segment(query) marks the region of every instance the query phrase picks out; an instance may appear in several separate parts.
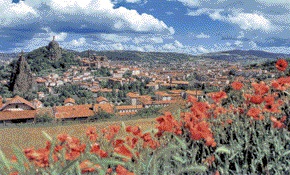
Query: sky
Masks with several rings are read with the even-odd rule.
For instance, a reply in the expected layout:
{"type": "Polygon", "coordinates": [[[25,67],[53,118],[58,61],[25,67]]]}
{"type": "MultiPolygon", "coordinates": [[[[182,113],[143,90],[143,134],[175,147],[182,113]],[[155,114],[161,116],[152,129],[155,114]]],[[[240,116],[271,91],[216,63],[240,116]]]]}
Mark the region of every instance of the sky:
{"type": "Polygon", "coordinates": [[[150,51],[175,52],[193,54],[192,55],[236,49],[253,50],[260,50],[281,53],[290,53],[290,0],[23,0],[0,0],[0,52],[18,52],[22,50],[28,52],[48,44],[54,35],[62,48],[80,51],[91,49],[96,50],[127,50],[150,51]]]}

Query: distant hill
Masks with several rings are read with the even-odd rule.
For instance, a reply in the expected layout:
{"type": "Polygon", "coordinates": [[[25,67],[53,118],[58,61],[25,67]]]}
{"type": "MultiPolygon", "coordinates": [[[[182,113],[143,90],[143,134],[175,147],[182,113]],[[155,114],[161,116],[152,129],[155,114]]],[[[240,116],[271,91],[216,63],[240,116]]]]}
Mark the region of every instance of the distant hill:
{"type": "MultiPolygon", "coordinates": [[[[109,60],[116,61],[163,61],[177,61],[188,60],[193,57],[192,55],[179,53],[165,52],[150,52],[130,51],[96,51],[90,50],[90,54],[103,55],[107,56],[109,60]]],[[[72,52],[82,57],[87,57],[88,55],[88,51],[84,51],[82,52],[78,52],[80,53],[72,52]]]]}
{"type": "Polygon", "coordinates": [[[17,56],[18,58],[19,53],[0,53],[0,60],[7,61],[9,61],[16,58],[17,56]]]}
{"type": "Polygon", "coordinates": [[[262,62],[274,60],[278,58],[290,58],[290,54],[274,53],[267,52],[263,51],[253,50],[229,50],[231,51],[227,51],[211,53],[200,55],[198,56],[201,58],[210,58],[216,60],[221,60],[233,62],[240,62],[248,64],[255,63],[260,63],[262,62]]]}

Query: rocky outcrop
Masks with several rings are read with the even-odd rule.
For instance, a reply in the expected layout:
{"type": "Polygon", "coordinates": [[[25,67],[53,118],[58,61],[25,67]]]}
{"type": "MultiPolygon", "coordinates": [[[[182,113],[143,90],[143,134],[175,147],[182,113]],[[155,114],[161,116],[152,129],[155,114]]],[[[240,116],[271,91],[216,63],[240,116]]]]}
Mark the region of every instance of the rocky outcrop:
{"type": "Polygon", "coordinates": [[[22,94],[26,93],[32,88],[33,78],[30,68],[30,67],[22,53],[19,58],[18,60],[14,65],[14,66],[13,70],[11,74],[10,85],[10,90],[15,94],[22,94]]]}
{"type": "Polygon", "coordinates": [[[55,37],[53,37],[53,39],[49,44],[47,47],[48,53],[48,57],[52,60],[56,60],[60,58],[61,58],[62,54],[62,51],[58,43],[58,42],[55,41],[55,37]]]}

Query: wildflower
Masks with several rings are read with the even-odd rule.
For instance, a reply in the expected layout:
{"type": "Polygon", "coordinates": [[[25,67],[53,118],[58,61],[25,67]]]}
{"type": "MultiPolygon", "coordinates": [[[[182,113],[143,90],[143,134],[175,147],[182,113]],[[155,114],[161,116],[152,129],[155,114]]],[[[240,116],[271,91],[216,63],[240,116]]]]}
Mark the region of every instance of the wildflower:
{"type": "Polygon", "coordinates": [[[213,165],[211,164],[215,161],[215,157],[213,154],[212,156],[208,156],[207,158],[202,161],[210,166],[213,165]]]}
{"type": "Polygon", "coordinates": [[[261,116],[260,117],[261,110],[258,108],[252,108],[250,109],[249,110],[247,114],[249,116],[256,120],[260,120],[264,118],[261,116]]]}
{"type": "Polygon", "coordinates": [[[264,106],[264,110],[267,112],[274,113],[281,113],[280,108],[279,110],[280,105],[277,103],[275,103],[271,104],[269,103],[264,106]]]}
{"type": "Polygon", "coordinates": [[[276,66],[276,68],[280,71],[285,71],[287,69],[288,63],[285,59],[278,59],[275,66],[276,66]]]}
{"type": "Polygon", "coordinates": [[[94,127],[89,127],[86,132],[86,135],[89,137],[90,141],[95,142],[97,140],[98,136],[96,132],[96,128],[94,127]]]}
{"type": "Polygon", "coordinates": [[[108,156],[107,152],[104,151],[100,149],[100,145],[96,143],[92,145],[90,152],[98,155],[102,158],[107,157],[108,156]]]}
{"type": "Polygon", "coordinates": [[[132,154],[130,151],[131,150],[128,150],[123,144],[121,145],[120,145],[114,148],[114,152],[118,153],[119,154],[123,155],[131,159],[133,155],[132,154]]]}
{"type": "Polygon", "coordinates": [[[221,107],[217,107],[214,111],[214,118],[218,118],[216,117],[222,114],[225,114],[227,111],[225,108],[221,107]]]}
{"type": "Polygon", "coordinates": [[[8,175],[19,175],[19,172],[13,172],[8,175]]]}
{"type": "Polygon", "coordinates": [[[120,165],[119,164],[116,168],[116,171],[117,175],[134,175],[134,173],[128,171],[127,169],[120,165]]]}
{"type": "Polygon", "coordinates": [[[267,104],[273,104],[275,101],[275,96],[273,95],[268,95],[264,97],[262,98],[264,98],[264,102],[267,104]]]}
{"type": "Polygon", "coordinates": [[[223,91],[219,91],[221,92],[217,92],[210,94],[210,97],[217,103],[219,103],[222,99],[227,98],[227,94],[223,91]]]}
{"type": "Polygon", "coordinates": [[[61,142],[65,142],[66,140],[69,136],[66,134],[59,134],[57,137],[57,139],[61,142]]]}
{"type": "Polygon", "coordinates": [[[234,81],[231,85],[234,90],[241,90],[243,88],[243,84],[240,82],[235,81],[235,83],[234,81]]]}
{"type": "Polygon", "coordinates": [[[16,163],[18,160],[16,156],[14,154],[11,158],[11,162],[14,163],[16,163]]]}
{"type": "Polygon", "coordinates": [[[280,77],[279,79],[275,80],[272,81],[272,86],[273,88],[278,90],[283,91],[287,90],[290,86],[290,76],[286,77],[280,77]]]}
{"type": "Polygon", "coordinates": [[[84,160],[84,161],[80,163],[79,167],[80,167],[82,173],[94,172],[96,169],[100,169],[101,167],[100,165],[96,164],[95,165],[91,162],[88,160],[84,160]]]}
{"type": "Polygon", "coordinates": [[[254,95],[250,98],[250,102],[256,104],[261,104],[264,100],[262,95],[254,95]]]}
{"type": "Polygon", "coordinates": [[[269,87],[265,84],[266,83],[262,81],[259,83],[255,83],[257,82],[252,83],[252,87],[254,88],[256,96],[257,95],[262,95],[266,94],[269,90],[269,87]]]}
{"type": "Polygon", "coordinates": [[[139,127],[137,126],[127,126],[126,128],[126,132],[132,133],[133,135],[138,136],[141,134],[141,131],[139,127]]]}
{"type": "Polygon", "coordinates": [[[156,120],[158,123],[157,127],[158,131],[157,135],[161,136],[163,132],[171,132],[177,134],[181,134],[181,124],[177,121],[175,120],[171,114],[172,113],[165,113],[164,116],[163,116],[156,118],[156,120]]]}
{"type": "Polygon", "coordinates": [[[281,120],[280,121],[276,118],[272,116],[270,118],[271,122],[272,120],[273,126],[274,128],[278,128],[279,129],[286,127],[285,126],[281,120]]]}

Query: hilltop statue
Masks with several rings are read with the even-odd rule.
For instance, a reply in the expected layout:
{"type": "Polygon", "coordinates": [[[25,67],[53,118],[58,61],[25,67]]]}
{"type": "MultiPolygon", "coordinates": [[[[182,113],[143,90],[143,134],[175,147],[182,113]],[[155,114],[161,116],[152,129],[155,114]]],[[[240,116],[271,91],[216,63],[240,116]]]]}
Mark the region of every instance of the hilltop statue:
{"type": "Polygon", "coordinates": [[[19,57],[18,61],[14,64],[12,73],[11,74],[10,85],[10,89],[13,93],[18,94],[23,94],[28,92],[32,87],[33,81],[33,77],[31,72],[30,67],[25,58],[24,55],[23,50],[21,54],[19,57]]]}
{"type": "Polygon", "coordinates": [[[53,40],[51,41],[47,47],[48,53],[48,57],[52,60],[56,60],[60,58],[61,58],[62,52],[60,47],[59,46],[58,42],[55,41],[55,36],[53,36],[53,40]]]}

